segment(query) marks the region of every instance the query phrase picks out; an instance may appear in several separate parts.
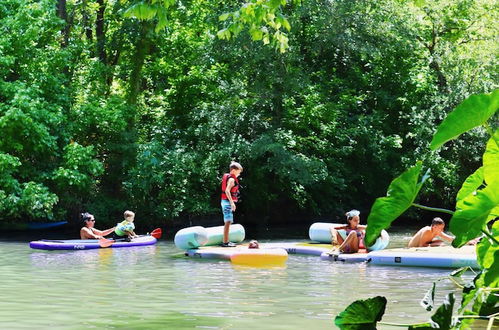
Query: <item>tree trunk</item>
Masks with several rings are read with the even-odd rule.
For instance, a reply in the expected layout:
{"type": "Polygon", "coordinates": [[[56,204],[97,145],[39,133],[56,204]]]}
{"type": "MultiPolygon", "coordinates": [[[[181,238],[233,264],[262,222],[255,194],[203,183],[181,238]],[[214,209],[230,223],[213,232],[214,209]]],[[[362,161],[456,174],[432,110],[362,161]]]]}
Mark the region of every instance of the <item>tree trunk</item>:
{"type": "Polygon", "coordinates": [[[69,39],[70,29],[71,28],[67,13],[67,5],[66,0],[58,0],[56,7],[57,15],[60,19],[62,19],[65,23],[62,29],[61,28],[61,33],[63,37],[63,39],[61,42],[61,46],[65,48],[67,47],[69,43],[69,39]]]}

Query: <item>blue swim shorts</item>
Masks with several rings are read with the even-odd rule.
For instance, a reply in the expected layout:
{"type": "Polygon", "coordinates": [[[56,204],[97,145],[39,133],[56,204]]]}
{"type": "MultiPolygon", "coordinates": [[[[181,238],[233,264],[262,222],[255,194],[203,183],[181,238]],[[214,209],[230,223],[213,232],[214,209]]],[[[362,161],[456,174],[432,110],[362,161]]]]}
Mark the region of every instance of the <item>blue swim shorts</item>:
{"type": "Polygon", "coordinates": [[[229,200],[226,200],[222,199],[221,202],[221,207],[222,209],[224,222],[229,222],[233,223],[233,214],[229,200]]]}

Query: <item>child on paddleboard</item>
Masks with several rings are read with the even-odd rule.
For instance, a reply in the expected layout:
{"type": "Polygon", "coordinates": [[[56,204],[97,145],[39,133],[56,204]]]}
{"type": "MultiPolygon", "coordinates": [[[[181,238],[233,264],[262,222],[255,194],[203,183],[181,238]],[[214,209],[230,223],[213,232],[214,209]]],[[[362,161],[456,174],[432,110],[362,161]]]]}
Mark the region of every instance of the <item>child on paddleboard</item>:
{"type": "Polygon", "coordinates": [[[233,223],[233,212],[237,209],[235,204],[238,200],[239,192],[239,183],[238,178],[243,170],[243,167],[239,163],[232,161],[229,167],[229,173],[225,173],[222,178],[221,187],[221,206],[223,214],[224,223],[223,238],[222,247],[233,247],[237,245],[229,241],[229,232],[231,223],[233,223]]]}
{"type": "Polygon", "coordinates": [[[362,240],[364,235],[364,232],[367,226],[363,225],[359,225],[360,221],[360,212],[357,210],[351,210],[344,215],[346,215],[347,223],[346,225],[331,228],[332,245],[336,247],[332,249],[334,254],[336,252],[347,253],[357,253],[362,240]],[[345,230],[346,234],[345,240],[338,232],[338,230],[345,230]]]}
{"type": "Polygon", "coordinates": [[[114,239],[125,238],[129,240],[133,238],[138,237],[135,233],[134,231],[135,227],[134,222],[135,213],[131,211],[128,210],[124,212],[124,219],[125,220],[120,223],[119,222],[115,228],[113,236],[114,239]]]}

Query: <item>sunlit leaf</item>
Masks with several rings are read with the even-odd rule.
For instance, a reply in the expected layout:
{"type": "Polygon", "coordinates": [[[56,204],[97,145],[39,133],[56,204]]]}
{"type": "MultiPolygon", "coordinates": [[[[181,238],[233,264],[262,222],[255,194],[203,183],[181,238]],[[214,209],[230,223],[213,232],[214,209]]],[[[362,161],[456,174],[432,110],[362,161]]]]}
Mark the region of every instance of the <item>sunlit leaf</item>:
{"type": "Polygon", "coordinates": [[[442,329],[449,329],[453,326],[452,317],[452,313],[455,300],[454,297],[454,293],[449,293],[443,303],[436,311],[431,318],[430,323],[424,323],[417,325],[410,326],[409,329],[431,329],[435,328],[442,329]]]}
{"type": "Polygon", "coordinates": [[[499,186],[495,185],[489,185],[481,190],[477,191],[476,195],[472,194],[465,198],[460,205],[462,207],[456,211],[451,218],[449,228],[452,233],[456,236],[452,243],[453,247],[459,247],[480,235],[481,231],[487,222],[490,213],[499,203],[499,186]]]}
{"type": "Polygon", "coordinates": [[[141,2],[132,6],[125,11],[124,16],[127,17],[135,17],[142,20],[146,20],[151,19],[155,17],[157,12],[157,7],[143,2],[141,2]]]}
{"type": "MultiPolygon", "coordinates": [[[[482,268],[490,268],[494,262],[494,256],[495,252],[499,250],[499,246],[495,244],[487,237],[483,237],[477,245],[477,259],[479,263],[482,268]]],[[[496,221],[493,225],[491,230],[491,234],[495,239],[499,241],[499,221],[496,221]]]]}
{"type": "Polygon", "coordinates": [[[434,281],[432,285],[432,286],[427,292],[423,298],[420,303],[420,305],[428,311],[430,311],[433,309],[434,305],[435,288],[436,286],[434,281]]]}
{"type": "Polygon", "coordinates": [[[484,153],[483,157],[484,179],[487,184],[493,184],[499,180],[499,148],[498,144],[499,142],[499,130],[496,130],[493,137],[490,138],[487,144],[485,153],[484,153]]]}
{"type": "Polygon", "coordinates": [[[466,179],[461,188],[458,192],[456,199],[457,199],[457,203],[456,208],[460,208],[459,204],[463,199],[473,193],[482,185],[483,185],[484,178],[483,173],[483,167],[481,167],[478,169],[466,179]]]}
{"type": "Polygon", "coordinates": [[[228,19],[230,15],[230,13],[225,13],[219,16],[219,21],[224,21],[228,19]]]}
{"type": "Polygon", "coordinates": [[[484,124],[496,112],[499,107],[499,89],[496,89],[495,91],[489,94],[481,94],[473,95],[466,99],[451,112],[438,127],[430,145],[430,149],[434,150],[438,148],[448,141],[457,137],[461,134],[471,129],[484,124]]]}
{"type": "Polygon", "coordinates": [[[408,209],[414,201],[423,183],[428,178],[427,174],[423,176],[420,182],[418,181],[422,166],[420,161],[416,165],[410,168],[392,181],[388,189],[386,197],[377,198],[372,207],[367,221],[368,225],[365,239],[368,246],[373,244],[380,234],[383,229],[387,229],[393,221],[408,209]]]}
{"type": "Polygon", "coordinates": [[[364,300],[359,300],[355,301],[351,304],[335,318],[335,325],[340,326],[355,325],[372,326],[376,324],[376,322],[380,321],[385,311],[387,301],[385,297],[379,296],[378,296],[364,300]]]}

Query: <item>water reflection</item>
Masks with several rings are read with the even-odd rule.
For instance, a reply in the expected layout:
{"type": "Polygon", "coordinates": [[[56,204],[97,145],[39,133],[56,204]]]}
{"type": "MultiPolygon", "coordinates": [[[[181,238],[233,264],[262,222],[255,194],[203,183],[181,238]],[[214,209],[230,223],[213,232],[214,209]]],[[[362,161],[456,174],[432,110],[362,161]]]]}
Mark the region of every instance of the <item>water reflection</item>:
{"type": "MultiPolygon", "coordinates": [[[[330,262],[311,256],[290,255],[285,268],[255,268],[233,265],[227,261],[194,260],[182,256],[182,252],[176,249],[171,242],[160,241],[158,245],[132,248],[79,251],[40,251],[28,249],[27,244],[0,243],[0,291],[5,298],[0,301],[0,329],[26,328],[77,329],[90,327],[109,328],[110,324],[125,328],[148,327],[161,328],[161,324],[195,327],[205,327],[239,329],[258,328],[273,329],[306,328],[312,329],[331,328],[334,317],[354,300],[381,295],[388,299],[387,313],[382,320],[389,322],[418,322],[427,320],[431,314],[420,307],[419,302],[432,282],[449,274],[449,270],[379,266],[364,264],[330,262]]],[[[457,289],[448,279],[437,282],[436,305],[440,304],[447,293],[457,289]]]]}

